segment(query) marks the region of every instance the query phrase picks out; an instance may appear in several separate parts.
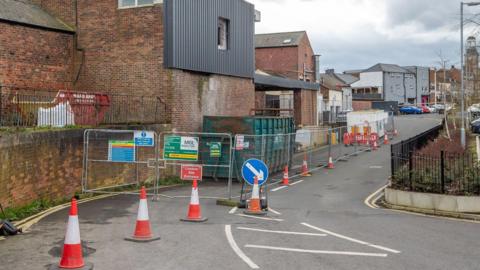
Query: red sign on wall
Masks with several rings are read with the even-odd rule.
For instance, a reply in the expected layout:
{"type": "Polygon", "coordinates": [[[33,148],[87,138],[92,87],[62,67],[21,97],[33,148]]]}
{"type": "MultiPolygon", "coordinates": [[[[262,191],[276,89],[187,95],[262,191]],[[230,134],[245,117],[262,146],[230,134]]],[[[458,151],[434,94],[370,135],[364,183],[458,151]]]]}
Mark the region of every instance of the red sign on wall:
{"type": "Polygon", "coordinates": [[[200,165],[181,165],[181,179],[184,180],[202,180],[202,168],[204,168],[200,165]]]}

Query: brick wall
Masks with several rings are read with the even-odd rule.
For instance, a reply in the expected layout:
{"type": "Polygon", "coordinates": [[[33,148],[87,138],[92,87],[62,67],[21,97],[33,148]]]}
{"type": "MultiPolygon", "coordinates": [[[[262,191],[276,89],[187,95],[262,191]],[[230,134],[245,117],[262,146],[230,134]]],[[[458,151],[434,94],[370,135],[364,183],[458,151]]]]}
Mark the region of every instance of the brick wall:
{"type": "Polygon", "coordinates": [[[315,76],[314,72],[315,68],[315,65],[313,57],[314,53],[309,40],[307,36],[305,35],[302,39],[299,45],[298,50],[298,63],[299,71],[303,73],[303,68],[305,63],[305,70],[306,70],[305,74],[306,80],[314,82],[315,80],[315,76]]]}
{"type": "MultiPolygon", "coordinates": [[[[39,6],[43,9],[48,12],[52,15],[60,19],[65,23],[72,27],[75,26],[75,2],[79,0],[60,0],[62,1],[56,0],[32,0],[30,1],[39,6]]],[[[84,2],[83,0],[78,2],[84,2]]]]}
{"type": "Polygon", "coordinates": [[[302,126],[316,125],[317,101],[317,97],[318,91],[306,90],[295,90],[294,93],[294,106],[295,110],[294,113],[295,121],[296,125],[304,125],[302,126]]]}
{"type": "Polygon", "coordinates": [[[60,89],[71,88],[72,73],[73,65],[72,59],[73,51],[73,35],[71,34],[42,30],[8,23],[0,22],[0,83],[7,85],[12,85],[36,88],[49,89],[60,89]]]}
{"type": "Polygon", "coordinates": [[[162,5],[137,8],[118,9],[118,0],[105,0],[101,1],[79,1],[78,15],[79,19],[78,33],[79,37],[79,46],[85,50],[85,56],[84,63],[79,80],[76,86],[78,90],[94,89],[98,91],[123,94],[159,96],[163,98],[167,97],[167,75],[163,67],[163,16],[162,5]]]}
{"type": "Polygon", "coordinates": [[[370,101],[354,101],[356,100],[352,101],[352,106],[354,111],[369,110],[372,108],[372,102],[370,101]]]}
{"type": "Polygon", "coordinates": [[[246,116],[255,105],[255,93],[253,81],[248,79],[219,75],[208,75],[183,71],[174,69],[170,71],[171,73],[170,79],[173,89],[170,101],[172,113],[171,118],[173,127],[180,131],[197,131],[201,130],[203,120],[203,116],[246,116]]]}
{"type": "Polygon", "coordinates": [[[299,79],[298,69],[299,71],[298,60],[298,47],[282,47],[280,48],[259,48],[255,49],[256,69],[260,69],[269,72],[274,72],[293,79],[299,79]]]}

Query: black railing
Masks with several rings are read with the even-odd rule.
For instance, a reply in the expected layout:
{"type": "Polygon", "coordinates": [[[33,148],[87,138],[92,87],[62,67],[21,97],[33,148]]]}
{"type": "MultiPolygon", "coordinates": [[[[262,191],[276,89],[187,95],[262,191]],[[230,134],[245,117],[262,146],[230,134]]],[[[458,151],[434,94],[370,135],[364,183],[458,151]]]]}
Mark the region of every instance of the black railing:
{"type": "Polygon", "coordinates": [[[33,90],[26,88],[7,86],[0,86],[0,127],[13,127],[84,126],[116,125],[129,124],[160,124],[167,123],[167,105],[161,98],[152,96],[142,96],[124,95],[71,91],[57,91],[33,90]]]}
{"type": "Polygon", "coordinates": [[[432,140],[437,138],[443,126],[438,126],[430,130],[408,140],[395,144],[391,146],[391,166],[392,174],[391,176],[392,188],[411,191],[458,195],[480,195],[480,167],[476,155],[469,153],[464,153],[460,154],[441,151],[433,154],[422,154],[418,152],[432,140]]]}

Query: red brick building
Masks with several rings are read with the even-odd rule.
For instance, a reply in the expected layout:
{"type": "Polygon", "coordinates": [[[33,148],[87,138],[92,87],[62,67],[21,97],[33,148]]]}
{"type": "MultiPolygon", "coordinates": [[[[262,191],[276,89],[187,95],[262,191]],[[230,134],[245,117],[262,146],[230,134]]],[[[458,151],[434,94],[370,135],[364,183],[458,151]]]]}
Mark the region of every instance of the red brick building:
{"type": "Polygon", "coordinates": [[[0,84],[54,90],[68,89],[130,95],[159,97],[167,103],[168,110],[166,118],[179,130],[200,130],[204,115],[244,116],[249,114],[249,110],[254,107],[255,98],[253,78],[254,74],[253,64],[254,6],[242,0],[212,0],[206,3],[215,16],[179,16],[174,18],[172,14],[180,9],[181,14],[198,14],[194,0],[180,0],[167,11],[165,7],[172,0],[119,0],[80,1],[72,0],[59,1],[51,0],[0,0],[0,78],[0,84]],[[186,41],[197,39],[199,30],[204,38],[193,43],[186,41]],[[186,31],[172,25],[192,25],[186,31]],[[233,67],[223,64],[236,61],[241,67],[233,67]],[[221,19],[228,29],[219,30],[221,19]],[[181,55],[189,55],[189,59],[182,62],[181,55]],[[203,29],[195,29],[195,25],[204,25],[203,29]]]}
{"type": "Polygon", "coordinates": [[[294,86],[295,82],[291,82],[292,86],[285,82],[285,87],[278,87],[276,90],[274,86],[266,88],[262,85],[256,88],[256,106],[264,106],[265,95],[275,96],[276,95],[281,99],[286,99],[290,98],[291,102],[283,102],[280,100],[279,104],[291,104],[288,109],[293,109],[296,123],[303,125],[318,125],[317,100],[317,96],[319,92],[319,88],[317,76],[320,72],[316,68],[314,51],[311,46],[307,33],[304,31],[294,32],[262,34],[255,35],[255,60],[256,68],[259,73],[269,74],[271,78],[278,77],[280,81],[287,79],[301,81],[303,85],[294,86]]]}

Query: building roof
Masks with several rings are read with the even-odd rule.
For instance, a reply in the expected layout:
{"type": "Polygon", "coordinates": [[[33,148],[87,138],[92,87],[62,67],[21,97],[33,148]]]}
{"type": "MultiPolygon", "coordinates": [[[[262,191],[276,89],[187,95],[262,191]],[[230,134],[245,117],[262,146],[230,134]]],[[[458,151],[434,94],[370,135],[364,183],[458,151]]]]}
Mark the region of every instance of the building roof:
{"type": "Polygon", "coordinates": [[[296,32],[289,32],[277,33],[259,34],[255,35],[255,47],[258,48],[286,47],[299,46],[302,38],[306,35],[306,31],[300,31],[296,32]]]}
{"type": "Polygon", "coordinates": [[[0,0],[0,20],[7,21],[39,27],[55,30],[67,32],[74,32],[74,30],[70,27],[57,18],[51,15],[39,7],[27,1],[9,0],[0,0]]]}
{"type": "Polygon", "coordinates": [[[335,76],[342,81],[347,85],[350,85],[355,82],[359,80],[359,78],[355,76],[348,74],[343,74],[335,73],[335,76]]]}
{"type": "Polygon", "coordinates": [[[393,64],[387,64],[379,63],[361,72],[383,72],[402,73],[410,73],[409,71],[397,65],[393,64]]]}
{"type": "Polygon", "coordinates": [[[256,90],[262,90],[267,91],[284,89],[288,90],[297,89],[316,90],[320,90],[320,85],[316,83],[309,82],[291,79],[279,76],[273,75],[261,70],[256,70],[255,73],[254,79],[256,90]]]}

